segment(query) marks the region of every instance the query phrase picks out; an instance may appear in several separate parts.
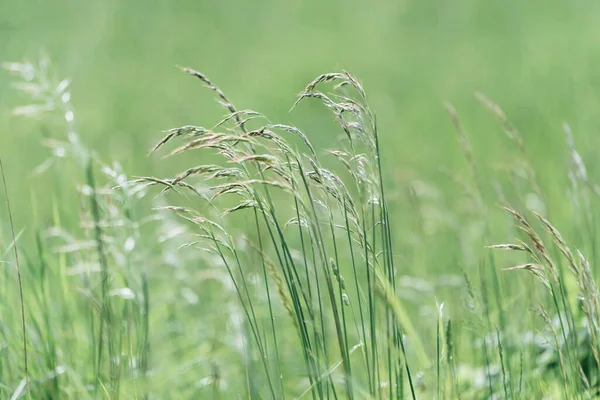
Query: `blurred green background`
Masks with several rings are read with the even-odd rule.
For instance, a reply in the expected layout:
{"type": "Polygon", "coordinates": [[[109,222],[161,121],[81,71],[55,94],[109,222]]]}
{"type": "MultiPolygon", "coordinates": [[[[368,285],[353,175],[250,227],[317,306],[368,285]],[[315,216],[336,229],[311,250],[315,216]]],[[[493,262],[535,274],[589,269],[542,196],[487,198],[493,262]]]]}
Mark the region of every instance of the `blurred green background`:
{"type": "MultiPolygon", "coordinates": [[[[51,57],[58,78],[71,78],[77,125],[80,135],[105,158],[120,160],[130,175],[165,174],[171,164],[176,171],[181,161],[159,162],[159,158],[145,155],[164,129],[185,124],[210,124],[224,113],[201,85],[178,71],[174,65],[190,66],[202,71],[218,83],[240,109],[249,108],[263,112],[274,121],[299,125],[320,148],[333,143],[331,118],[318,107],[305,107],[288,114],[296,94],[317,74],[344,69],[358,76],[365,86],[380,124],[391,183],[417,178],[440,180],[440,166],[456,169],[465,167],[443,105],[446,101],[456,106],[474,143],[476,156],[494,169],[494,160],[502,160],[507,150],[499,126],[472,96],[478,89],[500,104],[523,133],[534,165],[551,172],[540,179],[553,180],[552,170],[566,155],[561,125],[565,120],[572,126],[577,144],[592,170],[597,164],[594,149],[598,148],[600,69],[599,3],[591,1],[429,1],[249,1],[64,1],[5,0],[0,3],[0,59],[4,61],[36,60],[42,51],[51,57]]],[[[34,186],[38,197],[52,182],[32,179],[31,170],[46,158],[47,151],[39,145],[43,133],[36,123],[10,115],[11,108],[24,102],[10,87],[10,77],[0,73],[0,152],[7,167],[14,195],[24,206],[34,186]]],[[[29,206],[16,209],[21,224],[31,215],[29,206]]]]}
{"type": "MultiPolygon", "coordinates": [[[[496,206],[516,199],[519,206],[527,202],[531,186],[515,194],[519,179],[511,179],[508,168],[529,159],[537,174],[553,223],[595,262],[597,255],[595,212],[591,213],[589,233],[574,214],[575,205],[567,197],[568,150],[562,126],[566,121],[572,128],[575,141],[593,183],[600,167],[597,151],[600,145],[600,3],[596,1],[453,0],[345,1],[172,1],[0,0],[0,61],[35,61],[47,53],[57,79],[70,78],[77,134],[106,161],[119,160],[128,176],[169,176],[199,162],[190,155],[163,160],[160,155],[146,155],[167,128],[191,124],[211,127],[225,113],[202,84],[179,71],[175,65],[189,66],[205,73],[226,92],[238,108],[258,110],[276,123],[294,124],[304,131],[321,154],[335,143],[340,131],[329,112],[315,102],[308,102],[289,113],[296,96],[315,75],[347,69],[362,81],[377,117],[382,146],[386,193],[392,215],[400,273],[431,282],[433,288],[420,297],[401,291],[426,343],[434,347],[434,297],[447,301],[448,314],[461,320],[465,311],[458,290],[464,272],[475,281],[488,265],[487,239],[503,244],[512,237],[511,224],[496,206]],[[472,141],[489,218],[476,214],[463,189],[447,175],[469,176],[467,167],[444,103],[455,106],[472,141]],[[479,90],[502,107],[524,138],[527,155],[523,157],[502,132],[501,124],[474,98],[479,90]],[[507,195],[504,200],[494,188],[496,179],[507,195]],[[484,234],[484,224],[490,224],[490,234],[484,234]],[[421,192],[411,198],[408,188],[421,192]]],[[[24,249],[35,234],[59,222],[67,231],[80,225],[79,197],[72,184],[86,181],[84,172],[72,166],[54,170],[52,174],[35,175],[31,172],[48,158],[49,151],[41,145],[44,137],[65,138],[64,121],[36,120],[11,115],[11,109],[29,102],[12,88],[13,77],[0,70],[0,155],[6,168],[17,231],[25,230],[24,249]]],[[[205,333],[224,313],[216,308],[196,306],[197,298],[184,307],[178,303],[178,283],[196,288],[204,255],[197,251],[185,264],[187,275],[176,276],[157,259],[149,277],[153,303],[167,306],[154,311],[151,343],[158,343],[161,373],[178,375],[169,368],[210,352],[197,344],[202,334],[221,340],[221,331],[205,333]],[[170,324],[171,317],[183,327],[178,334],[170,324]]],[[[526,329],[539,329],[535,314],[523,311],[538,302],[531,280],[511,280],[513,275],[501,273],[502,307],[519,336],[526,329]]],[[[202,304],[218,304],[227,293],[218,286],[203,292],[202,304]]],[[[476,359],[474,340],[483,331],[466,327],[464,338],[476,359]]],[[[193,391],[186,378],[179,383],[161,383],[169,393],[171,385],[193,391]]],[[[512,264],[499,257],[497,270],[512,264]]],[[[143,203],[141,214],[151,213],[151,204],[143,203]]],[[[405,286],[418,292],[410,278],[405,286]]],[[[83,339],[75,349],[88,348],[83,339]]],[[[72,345],[65,334],[62,345],[72,345]]],[[[11,377],[15,387],[22,377],[11,377]]],[[[184,398],[174,389],[173,398],[184,398]]],[[[147,253],[153,254],[154,240],[147,253]]]]}

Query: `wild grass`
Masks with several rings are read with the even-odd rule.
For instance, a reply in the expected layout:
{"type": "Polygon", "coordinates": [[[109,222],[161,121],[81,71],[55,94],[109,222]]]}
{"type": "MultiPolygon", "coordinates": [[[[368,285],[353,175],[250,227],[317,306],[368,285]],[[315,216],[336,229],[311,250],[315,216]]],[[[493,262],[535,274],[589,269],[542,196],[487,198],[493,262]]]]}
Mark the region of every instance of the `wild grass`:
{"type": "MultiPolygon", "coordinates": [[[[314,398],[380,396],[384,390],[389,397],[404,396],[404,368],[408,379],[408,393],[414,394],[409,365],[404,349],[404,332],[414,333],[411,321],[403,314],[401,303],[394,294],[395,267],[393,262],[391,230],[383,187],[376,121],[367,104],[363,87],[350,75],[346,73],[320,75],[303,90],[296,105],[308,98],[318,100],[331,110],[346,136],[341,148],[331,153],[350,174],[349,182],[345,183],[334,171],[325,168],[305,134],[295,127],[271,123],[258,112],[248,110],[238,111],[222,92],[200,73],[186,68],[184,71],[201,80],[216,93],[229,114],[213,128],[187,127],[171,129],[152,151],[177,138],[185,142],[168,155],[207,149],[214,150],[227,165],[196,165],[172,179],[143,178],[145,182],[163,184],[166,191],[181,186],[215,207],[216,220],[210,220],[193,209],[170,206],[178,215],[199,227],[201,240],[191,243],[219,256],[234,282],[257,353],[248,355],[263,363],[264,377],[253,375],[252,382],[264,381],[273,397],[285,397],[284,376],[267,363],[267,353],[278,354],[279,342],[271,315],[271,329],[267,331],[258,315],[266,315],[248,285],[249,275],[261,273],[243,255],[221,220],[232,213],[251,212],[254,219],[254,234],[260,241],[251,245],[260,253],[264,288],[271,306],[267,265],[277,264],[269,270],[272,276],[278,273],[277,290],[297,331],[300,355],[304,361],[308,384],[302,395],[310,395],[314,398]],[[203,182],[218,181],[201,194],[187,180],[199,175],[203,182]],[[331,81],[338,93],[327,95],[318,89],[331,81]],[[304,150],[297,150],[283,135],[298,137],[304,150]],[[238,200],[237,204],[219,207],[226,194],[238,200]],[[342,263],[352,267],[343,271],[342,263]],[[264,241],[260,232],[267,232],[264,241]]],[[[409,337],[421,360],[427,359],[418,335],[409,337]]],[[[250,388],[248,397],[260,396],[257,389],[250,388]]]]}
{"type": "Polygon", "coordinates": [[[322,74],[303,88],[292,108],[321,106],[330,112],[336,125],[310,134],[293,125],[273,122],[257,111],[236,108],[226,94],[203,74],[187,67],[181,70],[208,87],[226,114],[210,125],[187,125],[169,129],[150,151],[194,163],[170,177],[128,176],[116,161],[107,161],[86,146],[78,131],[68,80],[54,80],[48,60],[37,63],[8,63],[5,67],[19,77],[16,85],[33,103],[16,109],[14,113],[46,120],[57,117],[61,128],[44,142],[52,156],[33,172],[48,179],[78,176],[64,185],[77,200],[80,208],[66,211],[55,201],[51,223],[42,217],[36,230],[1,238],[3,266],[24,258],[23,269],[6,268],[0,279],[3,289],[0,359],[0,389],[6,398],[215,398],[331,399],[478,398],[592,398],[598,395],[600,306],[596,270],[582,253],[596,254],[594,209],[598,191],[574,145],[571,130],[565,125],[569,165],[565,177],[575,215],[564,237],[546,216],[553,210],[523,137],[499,106],[480,93],[475,96],[497,120],[515,154],[500,177],[490,177],[476,161],[476,151],[455,108],[446,105],[466,164],[467,178],[452,170],[444,171],[461,194],[456,203],[446,202],[430,184],[415,180],[401,196],[391,183],[396,161],[381,157],[387,134],[382,135],[362,84],[348,72],[322,74]],[[311,136],[331,133],[338,139],[334,150],[323,150],[311,144],[311,136]],[[62,222],[76,215],[77,226],[62,222]]]}
{"type": "Polygon", "coordinates": [[[4,169],[4,168],[1,158],[0,160],[0,173],[2,176],[3,187],[6,198],[6,203],[12,240],[12,247],[14,251],[15,263],[18,281],[21,318],[23,342],[23,353],[24,373],[24,377],[21,384],[19,386],[21,390],[26,389],[30,398],[31,396],[29,381],[27,345],[27,340],[24,303],[23,286],[17,246],[16,237],[10,202],[4,169]]]}

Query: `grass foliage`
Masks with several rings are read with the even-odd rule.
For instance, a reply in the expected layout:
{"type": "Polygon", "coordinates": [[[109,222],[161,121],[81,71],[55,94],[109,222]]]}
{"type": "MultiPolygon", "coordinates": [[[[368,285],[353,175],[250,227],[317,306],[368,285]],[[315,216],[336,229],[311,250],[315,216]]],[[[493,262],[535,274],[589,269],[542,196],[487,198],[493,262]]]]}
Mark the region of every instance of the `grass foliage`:
{"type": "Polygon", "coordinates": [[[292,108],[323,106],[330,112],[338,127],[307,133],[292,125],[275,123],[255,110],[237,109],[222,90],[201,73],[186,67],[181,69],[209,89],[226,112],[222,120],[207,126],[187,125],[167,130],[150,152],[193,162],[184,170],[170,177],[128,176],[116,160],[107,161],[87,147],[79,134],[68,80],[54,81],[47,59],[37,63],[6,63],[5,68],[16,76],[15,85],[32,103],[14,109],[14,114],[53,121],[64,129],[44,142],[51,155],[33,173],[61,177],[67,171],[80,178],[63,185],[80,203],[66,215],[51,192],[46,200],[55,204],[51,220],[28,232],[2,220],[0,246],[3,263],[0,338],[0,397],[147,399],[170,398],[378,399],[431,398],[593,398],[600,386],[600,303],[596,282],[596,207],[599,193],[574,145],[570,127],[564,127],[569,158],[564,179],[573,215],[565,237],[550,222],[553,209],[531,161],[525,139],[500,108],[480,92],[475,97],[498,120],[514,156],[500,178],[485,176],[457,111],[450,105],[445,106],[457,133],[457,152],[463,153],[466,174],[445,171],[450,182],[460,188],[460,207],[445,202],[431,185],[415,180],[402,195],[393,189],[389,165],[399,160],[383,160],[376,116],[359,81],[347,72],[320,75],[302,90],[292,108]],[[312,145],[310,138],[319,134],[340,136],[336,148],[325,151],[312,145]],[[78,226],[62,222],[77,215],[78,226]]]}

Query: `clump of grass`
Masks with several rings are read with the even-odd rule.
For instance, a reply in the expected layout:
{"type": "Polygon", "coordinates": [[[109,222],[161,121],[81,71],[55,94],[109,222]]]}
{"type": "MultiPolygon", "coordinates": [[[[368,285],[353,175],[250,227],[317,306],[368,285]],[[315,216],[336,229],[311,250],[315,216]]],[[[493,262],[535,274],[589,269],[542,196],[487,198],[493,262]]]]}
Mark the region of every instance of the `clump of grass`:
{"type": "MultiPolygon", "coordinates": [[[[527,241],[520,240],[515,244],[504,244],[489,246],[492,248],[523,252],[529,259],[527,263],[508,268],[509,271],[522,270],[532,273],[543,286],[549,291],[558,321],[558,332],[544,306],[539,305],[539,313],[552,331],[562,373],[565,395],[570,397],[570,393],[592,390],[590,382],[595,382],[597,376],[587,376],[584,372],[578,343],[573,340],[577,336],[576,321],[577,313],[566,296],[566,278],[560,271],[561,262],[553,258],[544,241],[527,219],[511,208],[505,210],[513,217],[518,227],[524,234],[527,241]]],[[[592,274],[589,264],[581,252],[577,250],[575,256],[557,229],[545,218],[534,212],[534,214],[550,237],[554,245],[560,252],[568,268],[575,278],[579,291],[579,305],[585,316],[587,329],[591,338],[588,349],[593,355],[596,371],[599,365],[598,346],[598,330],[600,319],[598,297],[598,289],[592,274]]]]}
{"type": "MultiPolygon", "coordinates": [[[[75,212],[54,201],[53,226],[19,240],[14,231],[2,259],[19,244],[23,280],[35,289],[21,292],[21,313],[8,302],[1,303],[0,392],[18,397],[27,391],[33,398],[150,398],[159,397],[363,399],[424,398],[518,398],[524,395],[553,398],[581,398],[598,394],[600,304],[593,265],[595,248],[594,202],[597,192],[567,127],[569,189],[574,210],[582,215],[572,221],[582,252],[575,250],[540,212],[550,207],[525,146],[525,138],[496,104],[479,93],[477,97],[500,122],[519,159],[509,167],[514,187],[505,186],[487,176],[456,110],[447,105],[468,170],[467,179],[445,170],[460,187],[459,206],[435,191],[435,184],[411,182],[407,212],[413,224],[392,224],[400,200],[390,193],[376,119],[361,83],[347,72],[320,75],[302,90],[292,108],[316,101],[330,111],[337,126],[330,129],[338,140],[333,150],[321,150],[297,126],[274,123],[257,111],[237,108],[225,93],[203,74],[189,68],[181,69],[213,92],[226,114],[210,126],[186,125],[168,130],[150,153],[166,151],[166,157],[202,154],[201,161],[168,178],[151,177],[131,178],[117,162],[105,162],[79,135],[67,80],[54,80],[48,60],[37,63],[9,63],[5,66],[20,78],[16,85],[33,103],[15,110],[15,115],[44,118],[57,115],[62,130],[44,139],[52,154],[34,173],[65,182],[53,188],[72,195],[79,204],[75,212]],[[497,191],[493,201],[518,206],[505,209],[520,238],[515,243],[489,246],[511,251],[500,256],[482,248],[505,232],[505,217],[489,206],[487,186],[491,179],[497,191]],[[499,272],[498,264],[515,261],[514,253],[526,258],[508,271],[528,270],[542,285],[499,272]],[[15,338],[27,334],[29,388],[22,379],[20,345],[15,338]],[[525,296],[530,304],[539,303],[530,319],[522,317],[525,296]],[[538,212],[532,222],[523,210],[532,204],[538,212]],[[161,198],[144,195],[159,187],[161,198]],[[65,181],[65,168],[71,168],[71,180],[65,181]],[[592,251],[591,264],[581,253],[592,251]]],[[[1,277],[6,299],[18,296],[6,273],[1,277]]]]}
{"type": "MultiPolygon", "coordinates": [[[[342,395],[351,398],[416,396],[404,342],[407,331],[420,363],[428,363],[419,338],[395,294],[396,269],[392,248],[393,240],[384,188],[376,120],[368,106],[364,90],[358,81],[347,73],[324,74],[309,83],[301,93],[294,107],[307,100],[318,100],[332,112],[344,135],[340,149],[329,152],[344,167],[350,178],[344,180],[332,170],[325,168],[307,136],[294,126],[270,123],[261,113],[249,110],[238,111],[224,93],[201,73],[185,67],[185,72],[200,80],[214,91],[228,114],[211,128],[190,125],[172,129],[151,151],[157,151],[174,140],[184,141],[168,155],[207,149],[213,151],[225,164],[192,166],[174,178],[164,179],[148,177],[139,181],[164,186],[163,191],[186,190],[214,209],[214,220],[191,208],[169,207],[179,215],[198,227],[201,240],[192,244],[217,255],[227,269],[234,284],[255,349],[254,356],[262,366],[262,375],[254,377],[265,384],[270,397],[281,398],[287,393],[288,377],[282,369],[279,357],[292,358],[294,353],[280,355],[282,337],[276,335],[270,286],[274,286],[297,331],[297,349],[304,363],[304,374],[308,381],[300,396],[311,394],[314,399],[342,395]],[[226,219],[232,214],[242,214],[252,222],[258,243],[251,245],[258,251],[261,261],[258,266],[250,262],[234,239],[226,219]],[[191,182],[199,177],[203,182],[216,181],[204,194],[191,182]],[[267,314],[257,296],[261,286],[267,292],[267,314]],[[276,365],[269,365],[267,353],[278,353],[276,365]],[[334,84],[332,93],[326,94],[319,89],[330,83],[334,84]],[[254,282],[249,278],[256,273],[263,278],[263,282],[254,282]],[[232,204],[226,197],[238,200],[232,204]]],[[[247,396],[263,396],[252,388],[247,396]]]]}
{"type": "MultiPolygon", "coordinates": [[[[77,364],[94,367],[91,376],[82,375],[84,380],[90,379],[94,393],[104,393],[115,399],[120,395],[121,375],[129,373],[134,376],[147,374],[147,362],[142,362],[139,368],[137,360],[147,360],[149,352],[147,323],[148,313],[147,284],[143,272],[132,267],[137,263],[144,262],[143,253],[131,252],[141,240],[140,224],[133,211],[134,204],[144,194],[144,188],[125,184],[128,180],[118,164],[106,164],[92,151],[87,148],[77,132],[68,79],[56,81],[52,75],[49,61],[44,57],[37,65],[30,63],[7,63],[3,66],[21,79],[14,85],[33,103],[13,109],[13,115],[51,119],[54,114],[60,116],[66,133],[63,137],[47,138],[44,144],[52,150],[49,159],[34,171],[36,175],[44,174],[55,164],[67,170],[74,167],[87,173],[71,187],[72,193],[81,196],[80,223],[79,232],[74,234],[61,227],[59,216],[55,215],[56,226],[47,231],[36,233],[37,254],[26,256],[30,266],[29,277],[39,284],[40,291],[26,307],[38,311],[23,329],[24,333],[32,329],[37,339],[35,351],[46,355],[43,365],[35,364],[36,384],[26,389],[30,395],[60,397],[61,390],[58,377],[68,370],[77,370],[77,364]],[[82,330],[87,332],[86,341],[81,342],[90,358],[79,359],[59,358],[59,346],[66,343],[71,333],[80,329],[83,321],[87,326],[82,330]],[[51,247],[59,256],[57,272],[50,269],[45,255],[46,247],[51,247]],[[100,186],[94,175],[94,169],[101,169],[103,177],[100,186]],[[78,292],[76,299],[80,306],[69,306],[68,301],[73,298],[72,291],[78,292]],[[50,322],[53,314],[58,318],[62,317],[62,325],[50,322]],[[51,376],[52,385],[46,385],[43,376],[51,376]],[[112,189],[118,186],[123,188],[118,191],[112,189]]],[[[79,387],[79,396],[86,396],[87,390],[79,387]]],[[[78,348],[69,357],[82,350],[78,348]]]]}

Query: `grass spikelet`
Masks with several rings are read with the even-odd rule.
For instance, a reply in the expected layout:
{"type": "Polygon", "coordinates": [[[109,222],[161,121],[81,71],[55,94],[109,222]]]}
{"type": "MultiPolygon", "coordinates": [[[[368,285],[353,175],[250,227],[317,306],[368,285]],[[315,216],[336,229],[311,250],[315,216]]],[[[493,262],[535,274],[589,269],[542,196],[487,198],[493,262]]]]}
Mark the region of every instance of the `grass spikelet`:
{"type": "Polygon", "coordinates": [[[174,138],[182,136],[195,136],[204,135],[210,132],[204,128],[195,126],[189,125],[170,129],[166,131],[167,135],[156,144],[148,153],[154,153],[164,145],[169,142],[174,138]]]}
{"type": "Polygon", "coordinates": [[[476,92],[475,96],[485,107],[489,109],[502,125],[503,128],[507,136],[517,144],[517,146],[520,150],[524,150],[524,142],[522,137],[520,133],[515,126],[511,123],[506,115],[500,106],[493,102],[486,96],[480,92],[476,92]]]}

